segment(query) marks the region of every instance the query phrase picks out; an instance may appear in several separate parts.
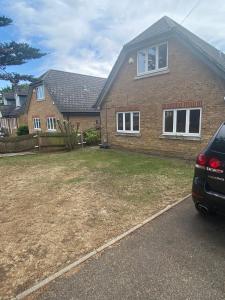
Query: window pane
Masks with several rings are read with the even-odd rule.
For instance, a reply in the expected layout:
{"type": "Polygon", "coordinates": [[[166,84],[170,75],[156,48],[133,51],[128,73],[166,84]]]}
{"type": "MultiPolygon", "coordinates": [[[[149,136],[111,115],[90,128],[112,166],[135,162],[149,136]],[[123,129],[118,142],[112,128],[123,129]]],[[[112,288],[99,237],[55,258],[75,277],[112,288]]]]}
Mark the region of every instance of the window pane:
{"type": "Polygon", "coordinates": [[[118,130],[123,130],[123,114],[122,113],[118,113],[118,130]]]}
{"type": "Polygon", "coordinates": [[[42,84],[40,87],[39,85],[36,89],[36,96],[38,100],[44,99],[44,87],[42,84]]]}
{"type": "Polygon", "coordinates": [[[50,129],[51,129],[50,118],[48,118],[47,121],[47,128],[50,129]]]}
{"type": "Polygon", "coordinates": [[[178,132],[185,133],[186,123],[186,110],[178,110],[177,113],[177,119],[176,132],[178,132]]]}
{"type": "Polygon", "coordinates": [[[165,132],[173,132],[173,122],[174,112],[172,111],[166,111],[165,114],[165,132]]]}
{"type": "Polygon", "coordinates": [[[223,125],[212,144],[211,147],[212,150],[218,152],[225,153],[225,125],[223,125]]]}
{"type": "Polygon", "coordinates": [[[52,129],[56,129],[56,120],[57,119],[53,118],[52,117],[53,125],[52,129]]]}
{"type": "Polygon", "coordinates": [[[200,117],[200,110],[198,109],[194,110],[190,110],[190,118],[189,129],[189,133],[199,133],[200,117]]]}
{"type": "Polygon", "coordinates": [[[148,49],[148,71],[155,70],[156,66],[156,47],[152,47],[148,49]]]}
{"type": "Polygon", "coordinates": [[[165,68],[167,65],[167,44],[163,44],[159,46],[158,50],[158,54],[159,58],[157,59],[159,59],[158,64],[158,68],[165,68]]]}
{"type": "Polygon", "coordinates": [[[139,112],[134,112],[133,115],[133,131],[139,131],[139,112]]]}
{"type": "Polygon", "coordinates": [[[138,54],[138,73],[144,73],[145,71],[146,58],[145,51],[139,51],[138,54]]]}
{"type": "Polygon", "coordinates": [[[129,113],[125,113],[125,130],[131,130],[131,114],[129,113]]]}

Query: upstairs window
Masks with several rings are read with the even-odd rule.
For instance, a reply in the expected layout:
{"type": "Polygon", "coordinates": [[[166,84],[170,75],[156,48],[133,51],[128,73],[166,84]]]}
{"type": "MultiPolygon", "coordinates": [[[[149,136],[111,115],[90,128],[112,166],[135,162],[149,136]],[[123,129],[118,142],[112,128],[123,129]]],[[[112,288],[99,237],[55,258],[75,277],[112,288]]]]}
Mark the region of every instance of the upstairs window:
{"type": "Polygon", "coordinates": [[[41,129],[41,125],[40,118],[33,118],[33,123],[35,131],[36,130],[40,130],[41,129]]]}
{"type": "Polygon", "coordinates": [[[159,71],[167,68],[168,66],[168,42],[157,45],[138,51],[137,56],[137,74],[140,75],[159,71]]]}
{"type": "Polygon", "coordinates": [[[140,131],[140,112],[118,112],[117,115],[117,132],[126,133],[139,133],[140,131]]]}
{"type": "Polygon", "coordinates": [[[36,87],[36,99],[39,101],[44,100],[45,97],[44,92],[44,85],[39,85],[41,86],[36,87]]]}
{"type": "Polygon", "coordinates": [[[48,131],[56,131],[56,119],[53,117],[48,117],[47,120],[47,127],[48,131]]]}
{"type": "Polygon", "coordinates": [[[190,109],[178,109],[164,110],[163,115],[163,134],[168,135],[173,135],[194,136],[200,136],[201,118],[201,108],[192,108],[190,109]]]}

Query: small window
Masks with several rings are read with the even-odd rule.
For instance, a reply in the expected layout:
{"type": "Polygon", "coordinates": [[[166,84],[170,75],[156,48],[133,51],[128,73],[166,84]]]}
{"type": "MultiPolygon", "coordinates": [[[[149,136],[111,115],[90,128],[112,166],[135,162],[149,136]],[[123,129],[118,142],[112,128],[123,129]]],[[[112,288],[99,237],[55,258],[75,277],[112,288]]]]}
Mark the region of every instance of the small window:
{"type": "Polygon", "coordinates": [[[151,71],[156,69],[156,47],[152,47],[148,49],[148,71],[151,71]]]}
{"type": "Polygon", "coordinates": [[[41,125],[40,118],[33,118],[33,123],[35,131],[36,130],[40,130],[41,129],[41,125]]]}
{"type": "Polygon", "coordinates": [[[138,75],[142,75],[147,73],[156,72],[167,68],[168,66],[168,57],[167,59],[168,53],[168,42],[157,45],[155,45],[151,47],[138,51],[137,56],[137,73],[138,75]]]}
{"type": "Polygon", "coordinates": [[[146,57],[146,51],[139,51],[138,54],[138,74],[140,74],[145,73],[146,57]]]}
{"type": "Polygon", "coordinates": [[[198,109],[192,109],[194,110],[190,110],[190,115],[189,132],[192,133],[199,133],[199,129],[200,115],[200,110],[198,109]]]}
{"type": "Polygon", "coordinates": [[[186,110],[177,110],[177,117],[176,132],[181,133],[185,133],[186,131],[186,110]]]}
{"type": "Polygon", "coordinates": [[[125,131],[131,131],[131,113],[125,113],[125,131]]]}
{"type": "Polygon", "coordinates": [[[164,124],[163,129],[163,133],[173,135],[200,136],[201,113],[201,108],[197,108],[195,109],[177,109],[165,110],[163,113],[163,122],[164,124]]]}
{"type": "Polygon", "coordinates": [[[138,131],[139,133],[139,112],[133,112],[133,131],[138,131]]]}
{"type": "Polygon", "coordinates": [[[118,132],[131,133],[138,133],[140,130],[140,112],[118,112],[117,115],[117,130],[118,132]]]}
{"type": "Polygon", "coordinates": [[[167,44],[161,44],[163,45],[159,45],[158,50],[158,67],[159,69],[164,68],[168,67],[167,66],[167,44]]]}
{"type": "Polygon", "coordinates": [[[56,119],[54,117],[50,117],[48,118],[47,119],[47,127],[48,131],[56,131],[56,119]]]}
{"type": "Polygon", "coordinates": [[[173,130],[173,118],[174,112],[172,111],[165,111],[165,127],[164,131],[167,132],[171,132],[172,134],[173,130]]]}
{"type": "Polygon", "coordinates": [[[118,113],[118,131],[123,131],[123,113],[118,113]]]}
{"type": "Polygon", "coordinates": [[[44,85],[39,85],[41,86],[36,87],[36,97],[38,101],[43,100],[45,95],[44,94],[44,85]]]}

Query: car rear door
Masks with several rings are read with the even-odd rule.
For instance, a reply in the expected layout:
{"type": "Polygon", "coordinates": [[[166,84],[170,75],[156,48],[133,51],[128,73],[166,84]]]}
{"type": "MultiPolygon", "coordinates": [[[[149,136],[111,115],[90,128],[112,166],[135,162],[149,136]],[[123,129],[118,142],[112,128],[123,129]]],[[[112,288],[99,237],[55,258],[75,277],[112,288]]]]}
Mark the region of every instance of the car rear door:
{"type": "Polygon", "coordinates": [[[206,171],[207,183],[206,188],[211,191],[219,193],[225,195],[225,124],[223,124],[210,144],[206,154],[208,158],[208,166],[206,167],[206,171]]]}

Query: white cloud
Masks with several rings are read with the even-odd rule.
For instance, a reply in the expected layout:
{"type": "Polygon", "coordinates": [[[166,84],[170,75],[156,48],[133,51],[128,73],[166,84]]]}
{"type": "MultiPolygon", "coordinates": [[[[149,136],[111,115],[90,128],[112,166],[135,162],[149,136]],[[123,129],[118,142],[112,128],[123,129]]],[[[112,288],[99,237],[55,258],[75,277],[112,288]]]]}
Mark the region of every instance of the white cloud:
{"type": "MultiPolygon", "coordinates": [[[[19,28],[19,38],[25,40],[30,41],[38,46],[49,50],[50,54],[44,58],[44,62],[39,71],[44,73],[48,68],[52,68],[101,76],[107,76],[123,45],[139,33],[144,30],[163,15],[167,15],[179,22],[181,22],[184,17],[196,3],[196,0],[162,0],[156,2],[152,0],[113,0],[42,0],[38,1],[26,0],[7,0],[6,10],[10,12],[19,28]]],[[[185,22],[184,25],[198,35],[217,46],[222,50],[225,50],[225,33],[224,16],[225,4],[223,0],[215,0],[214,2],[208,1],[202,1],[185,22]]]]}

